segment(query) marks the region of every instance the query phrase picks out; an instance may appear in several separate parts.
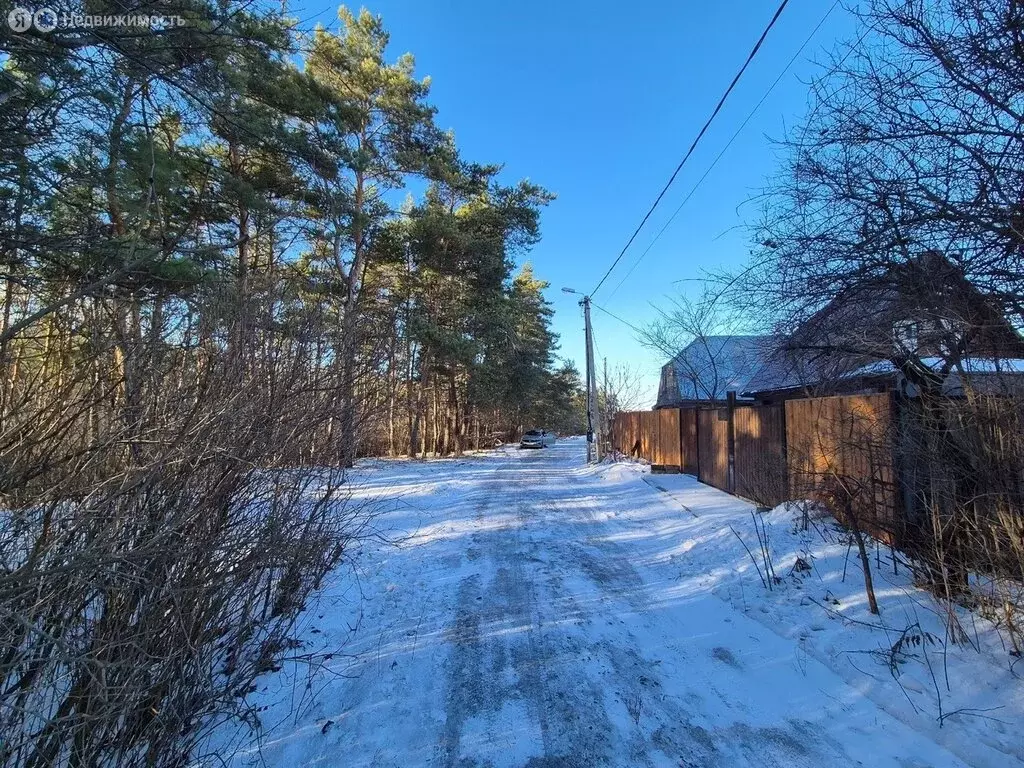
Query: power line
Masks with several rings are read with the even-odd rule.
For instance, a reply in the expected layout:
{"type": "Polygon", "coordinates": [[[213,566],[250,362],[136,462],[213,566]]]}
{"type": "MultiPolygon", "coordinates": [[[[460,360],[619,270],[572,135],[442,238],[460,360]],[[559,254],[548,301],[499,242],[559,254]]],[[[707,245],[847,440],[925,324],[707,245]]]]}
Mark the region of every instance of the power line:
{"type": "Polygon", "coordinates": [[[597,309],[621,323],[625,325],[634,331],[640,334],[644,334],[645,332],[615,314],[591,301],[591,306],[597,309]]]}
{"type": "Polygon", "coordinates": [[[678,349],[670,349],[658,341],[652,333],[643,330],[603,307],[591,301],[591,306],[600,311],[631,329],[641,337],[641,343],[655,348],[672,358],[678,353],[678,349]]]}
{"type": "Polygon", "coordinates": [[[619,262],[660,202],[689,158],[719,112],[730,94],[753,59],[770,31],[778,20],[789,0],[782,0],[774,15],[749,54],[746,60],[720,99],[711,115],[705,123],[682,159],[625,245],[590,295],[595,295],[619,262]]]}
{"type": "Polygon", "coordinates": [[[658,240],[670,226],[681,210],[696,192],[758,110],[767,99],[803,51],[820,29],[836,7],[840,4],[840,0],[836,0],[821,19],[774,81],[737,129],[704,173],[688,193],[647,247],[635,261],[626,274],[618,283],[608,298],[610,300],[629,277],[658,240]]]}

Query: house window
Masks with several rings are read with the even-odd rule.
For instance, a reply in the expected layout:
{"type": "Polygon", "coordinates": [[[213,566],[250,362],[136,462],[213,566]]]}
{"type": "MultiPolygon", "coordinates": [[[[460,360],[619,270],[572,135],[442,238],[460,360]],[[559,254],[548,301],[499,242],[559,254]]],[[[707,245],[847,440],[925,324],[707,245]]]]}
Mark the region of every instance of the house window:
{"type": "Polygon", "coordinates": [[[918,350],[919,338],[919,327],[917,322],[911,321],[900,321],[893,324],[893,339],[895,348],[897,352],[910,353],[916,353],[918,350]]]}

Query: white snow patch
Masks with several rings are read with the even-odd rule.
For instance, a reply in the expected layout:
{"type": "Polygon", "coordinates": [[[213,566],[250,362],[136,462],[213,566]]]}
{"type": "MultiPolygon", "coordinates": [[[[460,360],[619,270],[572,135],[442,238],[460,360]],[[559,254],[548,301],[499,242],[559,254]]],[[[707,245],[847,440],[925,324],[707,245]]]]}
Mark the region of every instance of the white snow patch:
{"type": "Polygon", "coordinates": [[[355,471],[357,498],[388,499],[389,512],[377,521],[380,539],[364,542],[303,617],[304,652],[332,655],[287,665],[254,694],[266,709],[261,743],[226,758],[233,765],[303,766],[522,765],[710,765],[1006,766],[1024,761],[1022,687],[992,626],[962,613],[979,649],[929,643],[909,646],[895,679],[884,658],[907,627],[917,623],[928,635],[944,638],[938,607],[883,550],[875,574],[881,618],[867,613],[858,561],[831,523],[816,521],[821,532],[794,530],[791,511],[776,509],[766,516],[778,585],[767,592],[730,525],[756,550],[751,505],[682,475],[650,476],[646,467],[631,462],[585,466],[582,440],[563,440],[553,447],[527,454],[509,449],[455,461],[368,461],[355,471]],[[793,571],[798,557],[810,564],[812,571],[793,571]]]}

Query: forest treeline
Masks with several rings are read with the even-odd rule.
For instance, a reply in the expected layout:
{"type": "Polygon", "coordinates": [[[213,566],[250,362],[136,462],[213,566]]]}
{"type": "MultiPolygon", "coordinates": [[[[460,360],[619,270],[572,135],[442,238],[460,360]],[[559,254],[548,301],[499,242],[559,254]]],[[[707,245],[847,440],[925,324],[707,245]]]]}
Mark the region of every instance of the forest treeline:
{"type": "Polygon", "coordinates": [[[357,452],[450,453],[533,422],[572,430],[580,383],[569,365],[552,371],[554,340],[541,284],[526,267],[513,278],[513,258],[539,239],[538,213],[553,196],[528,181],[505,187],[497,179],[500,167],[467,162],[434,120],[427,79],[417,79],[411,55],[388,61],[386,31],[377,17],[341,10],[339,32],[303,32],[290,19],[243,2],[216,13],[201,3],[159,4],[163,12],[182,15],[185,26],[144,33],[116,28],[9,36],[3,79],[2,219],[4,292],[0,361],[7,372],[0,411],[28,415],[42,392],[82,379],[98,397],[78,433],[91,442],[101,421],[121,422],[131,438],[159,420],[160,393],[176,365],[198,374],[217,356],[255,363],[281,345],[302,360],[302,379],[288,382],[323,422],[287,443],[288,459],[351,457],[357,452]]]}
{"type": "MultiPolygon", "coordinates": [[[[581,385],[572,364],[557,365],[544,283],[515,261],[539,239],[539,215],[553,195],[534,183],[500,181],[500,166],[467,161],[436,122],[427,79],[417,77],[411,55],[392,57],[381,19],[341,8],[336,30],[305,29],[274,4],[165,0],[132,4],[132,13],[181,17],[185,23],[164,28],[100,27],[0,33],[0,264],[3,280],[0,351],[0,765],[184,764],[201,752],[207,732],[225,719],[259,722],[245,698],[258,675],[302,654],[290,632],[297,613],[363,530],[370,512],[345,501],[344,467],[363,454],[449,454],[514,436],[524,425],[581,430],[581,385]]],[[[59,5],[58,12],[125,13],[124,5],[99,1],[59,5]]]]}

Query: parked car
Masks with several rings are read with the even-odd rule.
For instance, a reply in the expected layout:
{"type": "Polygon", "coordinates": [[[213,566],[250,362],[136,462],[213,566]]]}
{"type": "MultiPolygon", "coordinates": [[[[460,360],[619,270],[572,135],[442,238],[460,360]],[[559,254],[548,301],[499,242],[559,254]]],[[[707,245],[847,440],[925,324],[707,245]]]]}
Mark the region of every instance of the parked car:
{"type": "Polygon", "coordinates": [[[545,430],[532,429],[525,432],[522,437],[520,443],[520,448],[543,448],[556,442],[556,436],[553,432],[549,432],[545,430]]]}

